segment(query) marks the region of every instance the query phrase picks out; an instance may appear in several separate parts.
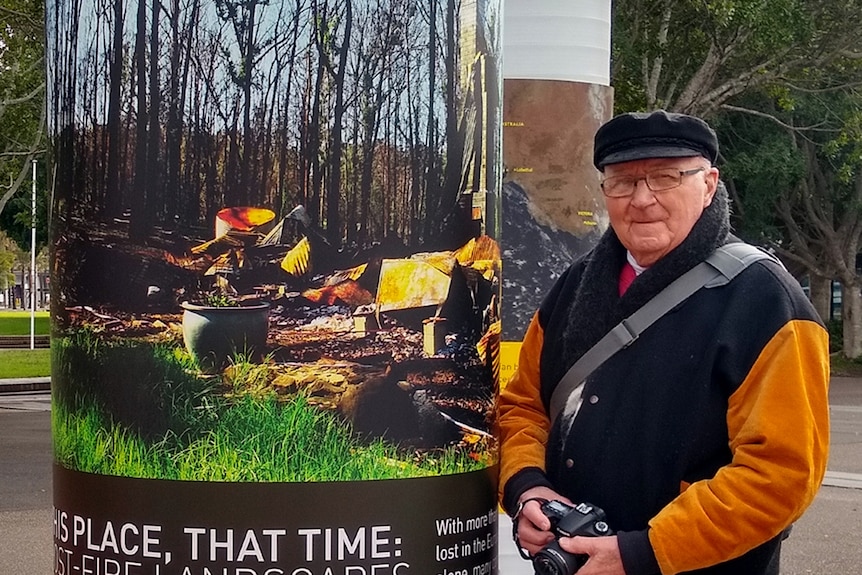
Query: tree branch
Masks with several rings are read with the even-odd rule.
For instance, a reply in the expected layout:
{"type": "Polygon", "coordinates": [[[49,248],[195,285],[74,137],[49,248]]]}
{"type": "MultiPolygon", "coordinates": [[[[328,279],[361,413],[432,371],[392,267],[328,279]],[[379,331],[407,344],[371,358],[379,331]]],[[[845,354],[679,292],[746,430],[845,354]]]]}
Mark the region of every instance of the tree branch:
{"type": "Polygon", "coordinates": [[[24,164],[16,179],[7,191],[0,198],[0,213],[1,215],[5,207],[8,202],[20,187],[30,170],[30,164],[35,157],[43,138],[46,122],[46,114],[47,110],[45,105],[42,105],[41,116],[38,129],[34,138],[29,155],[29,159],[24,164]]]}
{"type": "Polygon", "coordinates": [[[798,133],[807,131],[826,132],[837,132],[840,130],[828,128],[819,128],[823,123],[805,127],[794,126],[787,124],[771,114],[747,108],[726,104],[722,104],[719,108],[729,111],[738,112],[747,114],[768,119],[790,132],[798,133]]]}

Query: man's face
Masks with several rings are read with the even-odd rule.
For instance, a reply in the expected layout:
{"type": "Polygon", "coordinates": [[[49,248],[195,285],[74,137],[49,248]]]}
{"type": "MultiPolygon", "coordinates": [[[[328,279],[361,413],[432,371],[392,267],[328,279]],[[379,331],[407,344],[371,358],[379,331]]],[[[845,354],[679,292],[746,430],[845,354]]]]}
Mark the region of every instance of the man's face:
{"type": "Polygon", "coordinates": [[[664,169],[687,171],[699,168],[704,170],[688,175],[683,175],[677,187],[656,192],[649,189],[645,180],[638,180],[631,195],[605,198],[611,225],[622,243],[632,254],[640,266],[650,266],[679,245],[686,238],[706,207],[711,203],[718,181],[718,170],[710,165],[704,157],[697,156],[684,158],[659,158],[633,161],[605,166],[604,179],[620,176],[633,179],[644,178],[652,171],[664,169]]]}

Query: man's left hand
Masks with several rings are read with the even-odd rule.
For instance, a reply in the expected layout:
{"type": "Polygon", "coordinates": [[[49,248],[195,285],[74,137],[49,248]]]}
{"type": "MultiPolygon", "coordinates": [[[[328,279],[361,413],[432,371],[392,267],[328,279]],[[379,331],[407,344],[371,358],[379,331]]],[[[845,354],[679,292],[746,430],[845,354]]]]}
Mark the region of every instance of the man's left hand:
{"type": "Polygon", "coordinates": [[[588,560],[578,572],[578,575],[625,575],[618,544],[617,536],[589,537],[577,536],[570,538],[560,538],[559,544],[562,549],[570,553],[589,556],[588,560]]]}

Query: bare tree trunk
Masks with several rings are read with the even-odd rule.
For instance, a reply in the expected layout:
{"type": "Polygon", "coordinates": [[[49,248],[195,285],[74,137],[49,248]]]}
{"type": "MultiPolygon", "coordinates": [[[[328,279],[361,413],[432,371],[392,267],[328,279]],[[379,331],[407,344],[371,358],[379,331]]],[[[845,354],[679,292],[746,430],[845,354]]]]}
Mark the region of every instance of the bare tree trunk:
{"type": "Polygon", "coordinates": [[[165,196],[162,185],[162,169],[160,157],[161,139],[160,113],[161,99],[159,79],[159,46],[160,40],[159,25],[161,0],[152,0],[152,16],[150,42],[149,85],[150,100],[149,105],[149,127],[147,153],[148,175],[148,186],[146,202],[148,216],[153,222],[165,213],[165,196]]]}
{"type": "Polygon", "coordinates": [[[140,239],[146,235],[148,228],[146,209],[147,205],[147,187],[148,181],[147,166],[147,131],[148,121],[146,92],[147,88],[146,75],[147,66],[145,45],[146,33],[146,0],[139,0],[138,4],[135,55],[137,99],[136,141],[134,191],[131,201],[131,218],[129,232],[131,238],[140,239]]]}
{"type": "Polygon", "coordinates": [[[323,81],[324,71],[322,65],[318,63],[314,89],[312,95],[313,101],[309,126],[309,145],[306,151],[309,162],[308,168],[310,173],[311,187],[309,195],[309,201],[308,212],[315,223],[320,223],[321,201],[322,169],[320,160],[321,144],[321,116],[323,81]]]}
{"type": "Polygon", "coordinates": [[[120,104],[123,62],[123,16],[124,0],[114,0],[114,23],[112,43],[113,43],[110,70],[110,82],[107,125],[108,139],[107,158],[106,209],[108,218],[119,216],[122,210],[122,200],[120,186],[120,156],[121,152],[120,131],[121,126],[120,111],[120,104]]]}
{"type": "MultiPolygon", "coordinates": [[[[300,25],[300,9],[297,5],[292,25],[293,27],[291,35],[292,39],[288,59],[288,69],[283,101],[283,108],[281,113],[282,119],[280,131],[281,144],[279,148],[279,157],[277,183],[280,193],[278,200],[282,213],[287,213],[293,206],[288,207],[288,196],[290,188],[287,184],[288,143],[290,139],[290,129],[287,124],[290,116],[290,96],[293,92],[294,77],[296,65],[296,57],[300,25]]],[[[303,134],[304,126],[302,120],[300,120],[300,133],[303,134]]],[[[300,149],[297,161],[301,162],[302,153],[300,149]]],[[[297,166],[297,173],[302,175],[302,170],[297,166]]],[[[300,147],[303,138],[300,134],[300,147]]],[[[295,197],[290,199],[295,201],[295,197]]]]}
{"type": "Polygon", "coordinates": [[[831,318],[832,292],[832,279],[810,273],[809,278],[810,299],[818,314],[824,322],[828,322],[831,318]]]}
{"type": "Polygon", "coordinates": [[[442,199],[447,205],[453,205],[461,191],[460,186],[463,164],[463,136],[459,133],[458,120],[461,110],[457,98],[458,74],[457,64],[458,42],[456,34],[455,0],[447,0],[446,25],[446,46],[445,65],[447,82],[445,95],[446,99],[446,153],[447,159],[444,183],[444,191],[442,199]]]}
{"type": "Polygon", "coordinates": [[[408,140],[407,145],[410,157],[410,176],[408,208],[409,214],[409,220],[408,224],[410,232],[408,236],[411,244],[416,244],[422,230],[419,218],[424,192],[423,184],[426,180],[422,176],[422,158],[419,152],[420,147],[419,136],[419,107],[413,98],[413,79],[408,75],[407,84],[408,101],[411,112],[408,116],[408,140]]]}
{"type": "Polygon", "coordinates": [[[307,209],[311,210],[312,183],[311,170],[312,154],[310,150],[312,145],[312,103],[314,96],[312,92],[312,70],[311,51],[306,51],[306,78],[300,113],[301,118],[299,151],[297,161],[298,182],[300,191],[300,202],[305,205],[307,209]]]}
{"type": "Polygon", "coordinates": [[[322,112],[325,69],[325,56],[320,39],[326,32],[320,28],[327,25],[327,17],[328,3],[324,1],[322,15],[317,1],[312,3],[315,22],[315,41],[318,47],[318,56],[314,90],[312,95],[313,101],[309,126],[309,146],[307,152],[310,163],[311,181],[310,199],[308,212],[315,223],[320,223],[322,212],[322,203],[321,190],[323,182],[323,166],[320,160],[322,136],[322,112]]]}
{"type": "Polygon", "coordinates": [[[348,0],[345,3],[345,26],[342,43],[338,51],[338,64],[333,77],[336,92],[330,153],[328,186],[326,192],[326,221],[327,236],[331,244],[335,246],[340,245],[342,237],[340,215],[341,194],[342,132],[342,124],[345,111],[344,98],[347,59],[350,47],[350,39],[352,28],[352,2],[348,0]]]}
{"type": "Polygon", "coordinates": [[[251,128],[252,96],[252,88],[254,80],[254,68],[257,45],[255,21],[256,17],[257,1],[248,2],[249,10],[245,43],[245,50],[243,68],[243,129],[242,140],[237,150],[240,171],[239,178],[239,188],[236,195],[238,205],[246,205],[250,202],[249,191],[252,187],[250,179],[251,167],[254,156],[252,151],[254,147],[253,143],[256,137],[251,128]]]}
{"type": "Polygon", "coordinates": [[[842,288],[843,351],[844,356],[850,359],[855,359],[862,356],[862,293],[858,284],[854,283],[843,283],[842,288]]]}
{"type": "Polygon", "coordinates": [[[195,0],[189,11],[185,25],[182,24],[180,0],[171,0],[171,40],[168,97],[168,109],[166,125],[165,166],[166,179],[164,192],[166,197],[166,216],[172,219],[177,216],[184,221],[195,221],[197,217],[197,200],[190,191],[181,185],[181,150],[183,135],[184,104],[188,86],[189,69],[194,35],[193,23],[197,22],[200,0],[195,0]],[[187,56],[183,57],[183,45],[187,56]]]}

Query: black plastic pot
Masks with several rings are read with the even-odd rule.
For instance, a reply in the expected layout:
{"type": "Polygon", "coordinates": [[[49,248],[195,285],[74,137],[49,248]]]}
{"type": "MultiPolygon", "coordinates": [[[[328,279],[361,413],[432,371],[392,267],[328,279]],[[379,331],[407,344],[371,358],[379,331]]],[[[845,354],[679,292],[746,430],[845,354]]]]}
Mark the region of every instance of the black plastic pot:
{"type": "Polygon", "coordinates": [[[259,360],[266,346],[270,305],[266,303],[245,306],[223,307],[214,307],[183,302],[183,336],[186,347],[204,373],[218,373],[230,363],[231,358],[239,354],[255,361],[259,360]]]}

